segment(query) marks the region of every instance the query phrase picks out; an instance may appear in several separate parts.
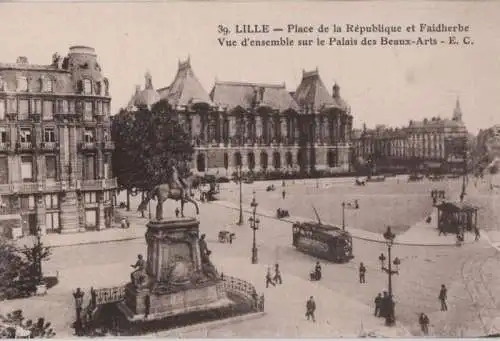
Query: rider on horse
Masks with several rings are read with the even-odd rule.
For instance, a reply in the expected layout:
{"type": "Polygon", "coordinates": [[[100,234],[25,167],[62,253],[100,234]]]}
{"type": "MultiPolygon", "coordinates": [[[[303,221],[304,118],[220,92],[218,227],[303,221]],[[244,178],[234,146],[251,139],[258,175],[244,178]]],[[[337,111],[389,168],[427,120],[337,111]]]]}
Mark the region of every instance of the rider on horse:
{"type": "Polygon", "coordinates": [[[187,185],[181,177],[179,177],[179,174],[177,169],[175,165],[173,165],[172,168],[172,172],[171,177],[173,185],[174,184],[181,190],[181,194],[183,194],[183,197],[187,198],[188,196],[187,191],[188,193],[188,187],[187,185]]]}

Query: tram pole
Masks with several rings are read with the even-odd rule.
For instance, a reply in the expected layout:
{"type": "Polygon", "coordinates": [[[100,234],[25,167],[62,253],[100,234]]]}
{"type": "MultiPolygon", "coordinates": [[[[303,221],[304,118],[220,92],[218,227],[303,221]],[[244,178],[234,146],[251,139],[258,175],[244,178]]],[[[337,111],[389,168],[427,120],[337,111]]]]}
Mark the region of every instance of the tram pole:
{"type": "Polygon", "coordinates": [[[346,203],[344,202],[343,201],[341,205],[342,207],[342,230],[345,231],[345,207],[346,203]]]}
{"type": "Polygon", "coordinates": [[[243,226],[243,218],[242,199],[242,166],[241,163],[238,169],[238,173],[239,189],[239,219],[237,224],[241,226],[242,224],[243,226]]]}

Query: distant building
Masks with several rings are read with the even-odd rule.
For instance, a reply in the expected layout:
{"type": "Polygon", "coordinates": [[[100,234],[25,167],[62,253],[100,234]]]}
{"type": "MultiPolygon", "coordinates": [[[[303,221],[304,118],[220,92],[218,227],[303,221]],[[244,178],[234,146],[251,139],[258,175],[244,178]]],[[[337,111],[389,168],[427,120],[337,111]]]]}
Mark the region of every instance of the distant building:
{"type": "Polygon", "coordinates": [[[457,100],[452,119],[443,119],[435,117],[421,121],[410,121],[408,126],[401,128],[390,128],[383,126],[378,126],[374,129],[367,129],[359,130],[355,133],[356,137],[353,141],[355,155],[365,160],[372,160],[378,170],[403,170],[420,169],[448,171],[462,167],[463,159],[461,141],[469,136],[462,119],[462,114],[459,101],[457,100]]]}
{"type": "Polygon", "coordinates": [[[88,229],[101,229],[110,226],[113,212],[112,196],[116,188],[116,180],[111,173],[111,156],[114,146],[110,138],[110,107],[109,80],[103,76],[93,47],[75,46],[69,49],[69,54],[63,58],[55,53],[49,66],[29,64],[26,57],[19,57],[14,64],[0,63],[0,196],[3,213],[17,213],[21,214],[23,232],[33,234],[40,232],[73,232],[88,229]]]}
{"type": "Polygon", "coordinates": [[[290,93],[283,84],[274,84],[216,81],[210,93],[206,92],[195,75],[189,59],[185,62],[179,62],[177,74],[169,86],[154,90],[150,74],[146,75],[146,84],[144,89],[137,88],[128,105],[129,110],[142,106],[150,107],[161,99],[166,99],[175,110],[179,121],[190,135],[195,149],[192,170],[197,173],[209,173],[229,176],[241,166],[243,171],[265,172],[274,171],[301,171],[306,173],[316,170],[324,170],[330,172],[348,172],[350,163],[350,138],[352,126],[352,118],[350,108],[340,95],[340,88],[336,83],[332,88],[332,94],[327,90],[317,70],[307,72],[303,71],[301,82],[295,91],[290,93]]]}

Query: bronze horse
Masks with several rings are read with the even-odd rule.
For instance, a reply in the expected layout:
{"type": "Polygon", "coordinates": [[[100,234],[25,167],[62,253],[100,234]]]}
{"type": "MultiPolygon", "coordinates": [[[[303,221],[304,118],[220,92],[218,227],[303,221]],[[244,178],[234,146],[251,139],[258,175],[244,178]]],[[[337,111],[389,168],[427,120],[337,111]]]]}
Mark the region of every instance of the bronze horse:
{"type": "Polygon", "coordinates": [[[156,220],[161,221],[163,218],[163,204],[167,199],[171,199],[177,201],[181,200],[181,216],[184,217],[183,211],[185,202],[190,202],[195,206],[196,210],[196,214],[199,214],[199,208],[197,204],[191,197],[191,189],[194,177],[191,176],[183,180],[187,187],[181,188],[171,183],[161,184],[156,186],[146,194],[146,196],[139,206],[137,211],[142,211],[146,210],[147,205],[151,199],[156,198],[157,203],[156,212],[156,220]]]}

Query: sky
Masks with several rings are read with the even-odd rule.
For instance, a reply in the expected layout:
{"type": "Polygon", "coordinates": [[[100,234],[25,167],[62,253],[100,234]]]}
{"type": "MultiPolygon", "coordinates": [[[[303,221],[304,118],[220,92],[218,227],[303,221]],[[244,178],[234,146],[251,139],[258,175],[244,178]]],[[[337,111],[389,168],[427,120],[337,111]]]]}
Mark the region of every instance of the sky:
{"type": "MultiPolygon", "coordinates": [[[[27,56],[31,64],[50,64],[53,52],[65,55],[71,45],[84,45],[94,47],[105,76],[109,78],[113,111],[117,111],[127,103],[137,85],[144,86],[144,75],[149,70],[156,88],[168,86],[174,78],[179,60],[190,58],[193,70],[208,93],[216,80],[286,84],[287,90],[294,91],[300,82],[303,70],[318,70],[328,90],[336,82],[340,85],[342,97],[350,104],[355,127],[381,125],[402,126],[411,121],[435,116],[450,117],[459,97],[465,123],[472,133],[499,123],[500,85],[500,2],[419,1],[290,2],[280,1],[247,3],[239,2],[186,2],[70,3],[0,3],[0,27],[2,34],[0,49],[0,62],[15,62],[17,56],[27,56]],[[304,26],[360,24],[410,25],[421,24],[469,25],[473,45],[460,45],[375,47],[357,46],[244,48],[240,47],[221,47],[218,42],[220,24],[234,29],[236,24],[267,24],[273,27],[286,27],[289,23],[304,26]]],[[[316,33],[288,35],[293,39],[316,39],[316,33]]],[[[404,33],[394,38],[430,37],[431,34],[404,33]]],[[[361,36],[354,33],[342,33],[346,37],[354,37],[360,42],[361,36]]],[[[449,33],[433,35],[441,40],[448,39],[449,33]]],[[[272,33],[264,37],[274,38],[281,33],[272,33]]],[[[327,39],[334,34],[323,33],[322,37],[327,39]]]]}

